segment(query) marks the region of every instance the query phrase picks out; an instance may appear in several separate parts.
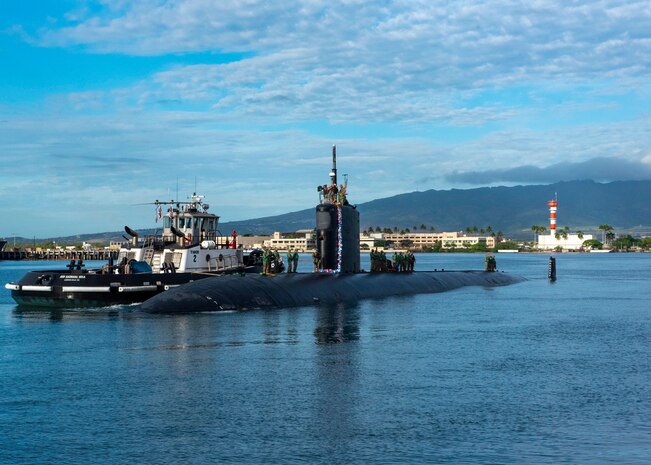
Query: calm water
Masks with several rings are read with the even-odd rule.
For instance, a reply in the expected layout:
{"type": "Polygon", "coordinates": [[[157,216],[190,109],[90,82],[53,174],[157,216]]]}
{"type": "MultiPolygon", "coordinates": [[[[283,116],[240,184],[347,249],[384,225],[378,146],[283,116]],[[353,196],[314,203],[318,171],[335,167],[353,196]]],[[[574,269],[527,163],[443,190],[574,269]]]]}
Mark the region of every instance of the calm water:
{"type": "MultiPolygon", "coordinates": [[[[546,280],[548,255],[497,254],[498,269],[527,276],[528,282],[503,288],[468,288],[446,293],[370,301],[347,307],[307,307],[290,309],[159,317],[139,314],[136,306],[81,312],[19,312],[4,287],[0,291],[0,464],[169,464],[261,463],[270,464],[467,463],[490,464],[533,463],[588,463],[647,464],[651,462],[651,254],[557,254],[558,282],[546,280]]],[[[483,255],[418,255],[417,269],[479,269],[483,263],[483,255]]],[[[28,269],[53,265],[33,262],[0,262],[0,282],[18,279],[28,269]]],[[[301,269],[308,269],[307,257],[301,257],[301,269]]]]}

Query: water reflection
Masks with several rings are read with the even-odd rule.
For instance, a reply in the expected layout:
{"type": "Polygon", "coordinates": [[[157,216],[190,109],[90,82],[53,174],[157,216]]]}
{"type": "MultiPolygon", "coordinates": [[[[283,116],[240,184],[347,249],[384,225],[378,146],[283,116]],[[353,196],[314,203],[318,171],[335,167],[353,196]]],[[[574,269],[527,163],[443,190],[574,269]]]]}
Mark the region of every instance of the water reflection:
{"type": "Polygon", "coordinates": [[[317,344],[333,344],[351,341],[357,341],[359,338],[359,305],[350,305],[338,304],[334,306],[321,306],[317,307],[317,320],[314,332],[317,344]]]}
{"type": "Polygon", "coordinates": [[[27,307],[17,306],[13,309],[12,314],[15,318],[27,321],[31,320],[35,320],[39,321],[48,320],[55,322],[63,322],[61,321],[80,319],[90,317],[96,318],[97,317],[118,318],[125,314],[125,308],[117,308],[77,309],[48,308],[42,307],[27,307]]]}
{"type": "Polygon", "coordinates": [[[361,374],[360,369],[361,360],[360,331],[360,306],[338,304],[334,306],[322,306],[315,308],[316,315],[314,334],[317,349],[313,361],[315,365],[313,384],[316,388],[311,410],[313,430],[309,432],[322,443],[323,453],[330,457],[354,457],[356,452],[350,440],[359,431],[360,425],[359,398],[361,374]]]}

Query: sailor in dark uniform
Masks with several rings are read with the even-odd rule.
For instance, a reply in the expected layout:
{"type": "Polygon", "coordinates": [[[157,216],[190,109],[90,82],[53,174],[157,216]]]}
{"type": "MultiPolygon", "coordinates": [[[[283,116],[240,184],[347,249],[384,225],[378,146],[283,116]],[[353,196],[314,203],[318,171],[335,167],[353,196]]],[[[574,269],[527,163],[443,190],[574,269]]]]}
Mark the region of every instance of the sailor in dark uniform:
{"type": "Polygon", "coordinates": [[[318,249],[313,252],[313,254],[314,272],[318,272],[321,268],[321,255],[318,249]]]}

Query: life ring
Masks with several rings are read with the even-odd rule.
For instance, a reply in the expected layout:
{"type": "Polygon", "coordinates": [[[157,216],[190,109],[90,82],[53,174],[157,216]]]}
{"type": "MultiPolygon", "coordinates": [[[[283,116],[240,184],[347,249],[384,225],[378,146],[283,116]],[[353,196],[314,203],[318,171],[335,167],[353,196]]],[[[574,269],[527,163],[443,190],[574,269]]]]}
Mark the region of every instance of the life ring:
{"type": "Polygon", "coordinates": [[[40,275],[37,279],[36,284],[39,285],[49,285],[52,281],[52,275],[48,274],[43,274],[45,275],[40,275]]]}
{"type": "Polygon", "coordinates": [[[224,258],[222,254],[219,254],[218,259],[221,263],[222,262],[224,258]]]}

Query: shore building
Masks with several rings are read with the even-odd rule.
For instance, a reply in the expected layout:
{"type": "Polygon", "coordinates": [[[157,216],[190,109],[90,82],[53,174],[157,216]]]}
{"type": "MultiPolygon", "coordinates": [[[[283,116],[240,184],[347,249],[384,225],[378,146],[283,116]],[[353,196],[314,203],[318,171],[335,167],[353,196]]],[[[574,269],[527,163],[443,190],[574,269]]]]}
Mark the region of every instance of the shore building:
{"type": "Polygon", "coordinates": [[[441,243],[442,248],[448,249],[453,248],[465,248],[470,247],[479,243],[484,243],[488,249],[496,246],[496,238],[492,236],[475,236],[467,235],[462,232],[436,232],[432,233],[424,232],[408,233],[374,233],[370,235],[361,234],[361,244],[367,243],[372,247],[371,241],[380,240],[384,240],[393,244],[397,248],[401,248],[400,243],[409,243],[408,248],[415,249],[423,249],[436,246],[441,243]]]}
{"type": "Polygon", "coordinates": [[[316,246],[316,239],[314,230],[310,229],[306,229],[304,230],[299,230],[289,236],[290,235],[284,236],[279,232],[274,232],[273,236],[270,239],[264,240],[263,245],[269,247],[274,248],[280,251],[285,251],[291,248],[300,252],[306,252],[314,250],[316,246]]]}
{"type": "Polygon", "coordinates": [[[567,233],[566,235],[562,235],[556,236],[557,232],[556,223],[556,216],[558,205],[557,199],[548,201],[549,212],[549,234],[538,236],[537,248],[544,250],[555,250],[559,248],[568,251],[574,251],[579,250],[582,248],[584,241],[593,239],[592,234],[584,234],[580,237],[576,234],[567,233]]]}

